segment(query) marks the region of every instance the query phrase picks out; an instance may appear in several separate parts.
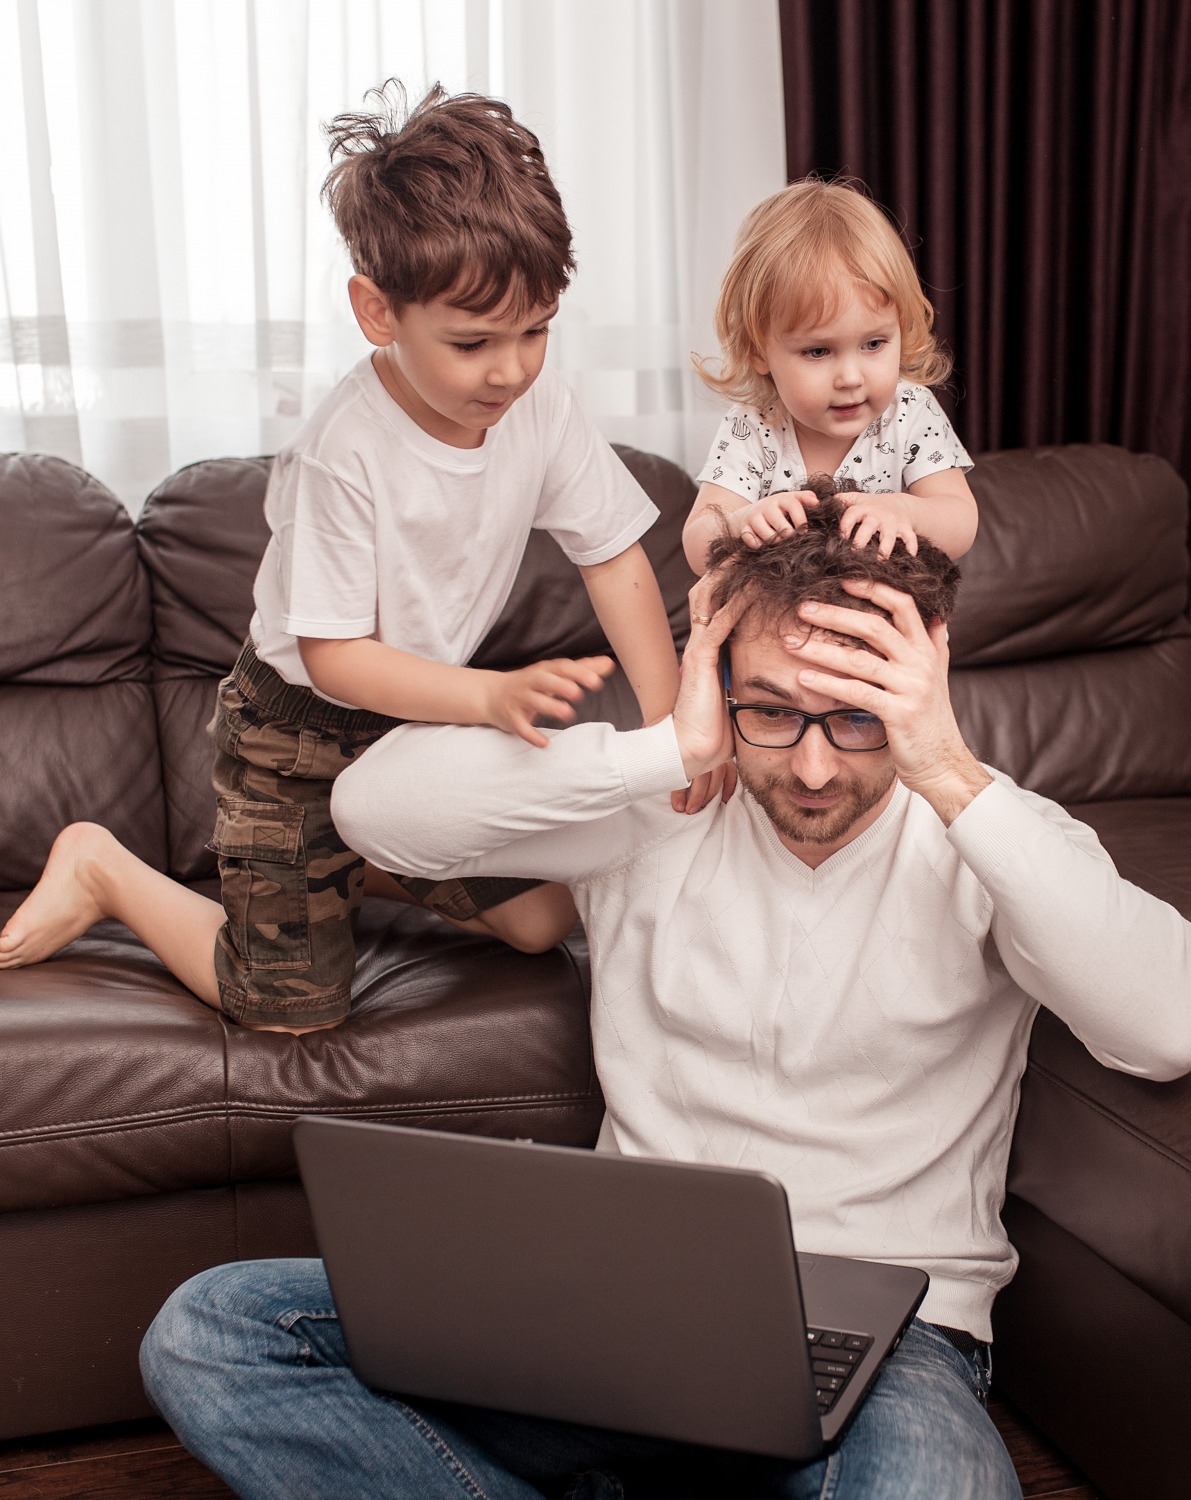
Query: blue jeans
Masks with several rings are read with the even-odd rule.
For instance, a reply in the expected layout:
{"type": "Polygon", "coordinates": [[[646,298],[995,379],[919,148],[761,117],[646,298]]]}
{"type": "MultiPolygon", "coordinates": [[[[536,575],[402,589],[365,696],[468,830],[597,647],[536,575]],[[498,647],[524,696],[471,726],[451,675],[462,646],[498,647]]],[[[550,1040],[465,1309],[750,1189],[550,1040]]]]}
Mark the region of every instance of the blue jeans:
{"type": "Polygon", "coordinates": [[[930,1325],[915,1321],[879,1376],[841,1446],[830,1456],[802,1466],[468,1407],[382,1396],[352,1375],[321,1260],[275,1260],[224,1265],[195,1277],[171,1296],[146,1334],[140,1357],[148,1395],[184,1444],[245,1500],[354,1500],[354,1496],[416,1500],[682,1500],[702,1495],[728,1500],[1021,1500],[1012,1462],[984,1408],[989,1374],[980,1355],[964,1356],[930,1325]]]}

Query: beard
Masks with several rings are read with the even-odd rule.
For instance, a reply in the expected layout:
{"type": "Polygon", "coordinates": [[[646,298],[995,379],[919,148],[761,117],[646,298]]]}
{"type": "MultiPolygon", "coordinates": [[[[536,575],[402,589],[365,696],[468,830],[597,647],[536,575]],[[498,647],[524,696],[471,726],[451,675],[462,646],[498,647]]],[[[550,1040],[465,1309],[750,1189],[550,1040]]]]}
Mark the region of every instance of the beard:
{"type": "Polygon", "coordinates": [[[836,843],[886,795],[895,778],[895,771],[890,766],[887,777],[870,780],[836,776],[822,788],[811,789],[796,776],[775,774],[751,775],[738,764],[738,777],[764,811],[778,833],[796,843],[823,845],[836,843]],[[792,801],[791,792],[808,797],[828,793],[838,798],[830,807],[806,808],[792,801]]]}

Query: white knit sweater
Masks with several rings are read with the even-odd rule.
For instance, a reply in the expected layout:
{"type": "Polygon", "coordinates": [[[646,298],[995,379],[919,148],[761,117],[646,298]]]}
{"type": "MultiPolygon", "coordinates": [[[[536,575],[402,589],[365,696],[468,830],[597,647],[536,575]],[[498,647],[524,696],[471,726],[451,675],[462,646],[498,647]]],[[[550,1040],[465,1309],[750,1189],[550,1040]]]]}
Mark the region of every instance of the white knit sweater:
{"type": "Polygon", "coordinates": [[[932,1278],[921,1316],[989,1338],[992,1299],[1017,1264],[998,1217],[1029,1034],[1039,1000],[1062,1017],[1106,1065],[1159,1079],[1191,1070],[1191,927],[1174,909],[1120,879],[1090,829],[999,775],[947,829],[928,804],[899,785],[879,821],[813,871],[783,847],[760,806],[746,793],[689,817],[672,812],[667,793],[685,782],[673,726],[669,721],[631,734],[587,724],[558,733],[544,752],[494,729],[405,725],[384,738],[336,782],[334,815],[349,844],[382,866],[422,875],[486,873],[559,879],[571,886],[592,947],[594,1056],[607,1107],[600,1149],[760,1169],[784,1182],[800,1250],[922,1266],[932,1278]]]}

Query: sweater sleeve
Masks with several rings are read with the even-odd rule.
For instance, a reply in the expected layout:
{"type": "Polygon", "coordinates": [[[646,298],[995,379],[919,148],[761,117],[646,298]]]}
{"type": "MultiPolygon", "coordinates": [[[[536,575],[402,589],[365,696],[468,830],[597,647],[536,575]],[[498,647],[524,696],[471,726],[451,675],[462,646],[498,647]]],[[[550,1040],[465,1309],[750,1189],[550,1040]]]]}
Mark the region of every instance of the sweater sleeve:
{"type": "MultiPolygon", "coordinates": [[[[545,750],[490,727],[408,724],[390,732],[335,780],[332,798],[333,819],[348,845],[383,869],[424,877],[495,875],[580,882],[630,859],[652,835],[634,812],[635,805],[687,784],[671,718],[647,728],[623,733],[604,723],[582,724],[551,733],[545,750]]],[[[665,801],[663,808],[678,828],[682,822],[665,801]]]]}
{"type": "Polygon", "coordinates": [[[987,891],[993,904],[992,933],[1005,967],[1020,987],[1060,1017],[1104,1065],[1140,1076],[1167,1081],[1191,1070],[1191,926],[1173,907],[1120,877],[1093,832],[1055,805],[1000,778],[984,789],[952,823],[947,838],[987,891]]]}

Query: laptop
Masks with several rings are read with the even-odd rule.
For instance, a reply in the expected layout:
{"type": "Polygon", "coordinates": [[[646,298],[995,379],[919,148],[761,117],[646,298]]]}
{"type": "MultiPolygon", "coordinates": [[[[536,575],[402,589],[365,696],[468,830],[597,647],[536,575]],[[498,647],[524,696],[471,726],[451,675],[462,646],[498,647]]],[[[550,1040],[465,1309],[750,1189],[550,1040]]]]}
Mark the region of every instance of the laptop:
{"type": "Polygon", "coordinates": [[[925,1294],[928,1277],[918,1269],[795,1252],[786,1194],[780,1182],[760,1172],[329,1118],[301,1117],[293,1127],[297,1156],[352,1367],[364,1383],[389,1393],[458,1402],[803,1462],[836,1444],[925,1294]]]}

